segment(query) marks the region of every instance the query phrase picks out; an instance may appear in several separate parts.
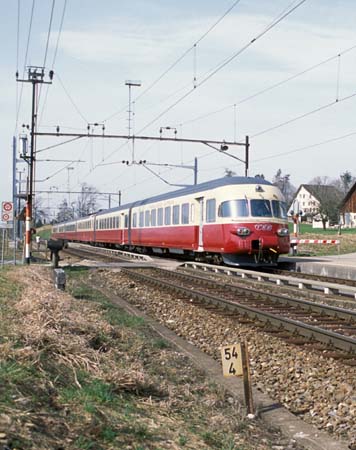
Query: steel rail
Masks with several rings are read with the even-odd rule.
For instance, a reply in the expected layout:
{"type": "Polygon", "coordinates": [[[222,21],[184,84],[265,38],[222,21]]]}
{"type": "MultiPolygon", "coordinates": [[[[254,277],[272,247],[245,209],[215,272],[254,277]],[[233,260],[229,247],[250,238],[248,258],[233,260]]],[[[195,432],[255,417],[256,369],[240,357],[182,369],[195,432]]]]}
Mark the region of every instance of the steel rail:
{"type": "Polygon", "coordinates": [[[253,288],[249,288],[241,286],[229,285],[195,275],[186,274],[179,272],[174,272],[166,271],[163,269],[156,269],[166,274],[171,277],[179,278],[192,279],[203,282],[206,285],[216,286],[226,290],[251,294],[258,296],[262,295],[275,302],[302,308],[309,311],[311,310],[322,315],[325,314],[332,317],[344,319],[350,321],[355,321],[355,327],[356,325],[356,311],[327,305],[319,304],[306,300],[292,298],[270,293],[253,288]]]}
{"type": "Polygon", "coordinates": [[[339,284],[352,287],[356,287],[356,281],[351,279],[333,277],[331,276],[321,275],[312,273],[300,272],[291,271],[280,269],[270,268],[265,271],[261,271],[261,273],[273,274],[287,276],[291,277],[317,281],[334,284],[339,284]]]}
{"type": "Polygon", "coordinates": [[[270,313],[227,300],[222,299],[206,293],[187,287],[179,286],[166,280],[161,280],[156,276],[150,276],[131,269],[122,269],[122,272],[127,274],[132,278],[147,282],[156,286],[167,287],[175,292],[183,293],[189,297],[215,306],[219,308],[223,307],[230,311],[236,311],[243,315],[255,320],[259,320],[272,325],[278,328],[287,330],[293,334],[297,334],[309,339],[321,342],[327,345],[332,345],[341,350],[352,353],[356,353],[356,339],[346,336],[311,325],[306,324],[299,321],[281,317],[270,313]]]}
{"type": "Polygon", "coordinates": [[[320,292],[324,291],[325,295],[331,293],[346,296],[351,296],[356,300],[356,289],[355,287],[342,284],[337,284],[324,281],[320,281],[313,279],[309,279],[301,277],[288,275],[280,275],[254,270],[229,267],[213,265],[195,262],[185,262],[183,267],[223,274],[231,276],[231,275],[247,279],[254,279],[257,281],[265,281],[273,283],[278,286],[287,286],[298,287],[298,289],[304,289],[304,288],[320,292]]]}

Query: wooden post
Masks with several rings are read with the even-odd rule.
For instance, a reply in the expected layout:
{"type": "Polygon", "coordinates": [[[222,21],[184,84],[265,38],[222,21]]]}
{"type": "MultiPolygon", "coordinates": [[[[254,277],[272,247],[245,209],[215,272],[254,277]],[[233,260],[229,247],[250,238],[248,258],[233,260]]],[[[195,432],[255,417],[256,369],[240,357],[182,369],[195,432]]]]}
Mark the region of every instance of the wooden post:
{"type": "Polygon", "coordinates": [[[246,341],[240,344],[241,346],[243,375],[244,391],[246,406],[247,410],[247,414],[254,414],[254,408],[252,392],[252,388],[250,370],[248,350],[246,341]]]}

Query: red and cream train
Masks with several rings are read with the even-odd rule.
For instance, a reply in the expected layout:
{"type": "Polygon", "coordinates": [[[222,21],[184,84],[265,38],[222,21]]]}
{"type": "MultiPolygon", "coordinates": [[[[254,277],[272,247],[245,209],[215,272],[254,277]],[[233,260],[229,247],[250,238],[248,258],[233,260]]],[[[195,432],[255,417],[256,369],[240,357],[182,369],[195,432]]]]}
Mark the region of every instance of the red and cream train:
{"type": "Polygon", "coordinates": [[[279,254],[289,253],[290,244],[286,210],[283,197],[278,188],[264,179],[248,177],[225,177],[120,206],[116,208],[98,212],[86,217],[53,226],[53,238],[74,242],[80,242],[151,254],[180,255],[186,259],[192,259],[217,263],[223,262],[228,265],[265,265],[276,264],[279,254]]]}

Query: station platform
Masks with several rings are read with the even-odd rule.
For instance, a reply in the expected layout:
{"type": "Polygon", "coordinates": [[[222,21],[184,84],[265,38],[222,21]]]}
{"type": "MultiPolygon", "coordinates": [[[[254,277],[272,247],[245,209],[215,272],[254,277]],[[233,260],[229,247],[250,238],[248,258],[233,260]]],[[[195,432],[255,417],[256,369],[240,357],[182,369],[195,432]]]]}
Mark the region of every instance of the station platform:
{"type": "Polygon", "coordinates": [[[279,258],[279,265],[282,269],[286,268],[301,272],[332,277],[342,278],[356,280],[356,253],[330,256],[310,257],[284,256],[279,258]]]}

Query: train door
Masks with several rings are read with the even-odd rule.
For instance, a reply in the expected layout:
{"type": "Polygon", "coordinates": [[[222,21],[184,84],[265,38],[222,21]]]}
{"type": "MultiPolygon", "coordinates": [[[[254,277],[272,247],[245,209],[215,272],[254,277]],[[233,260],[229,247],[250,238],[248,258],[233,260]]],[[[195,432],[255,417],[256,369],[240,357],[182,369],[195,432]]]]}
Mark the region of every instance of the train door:
{"type": "Polygon", "coordinates": [[[97,220],[95,214],[92,218],[92,228],[93,230],[92,235],[90,240],[94,243],[96,240],[96,234],[97,220]]]}
{"type": "Polygon", "coordinates": [[[133,207],[129,208],[127,221],[128,233],[128,245],[131,246],[132,244],[132,208],[133,207]]]}
{"type": "Polygon", "coordinates": [[[197,238],[198,244],[198,251],[203,251],[203,235],[204,215],[204,197],[199,197],[195,199],[197,202],[197,212],[198,230],[198,234],[197,238]]]}

